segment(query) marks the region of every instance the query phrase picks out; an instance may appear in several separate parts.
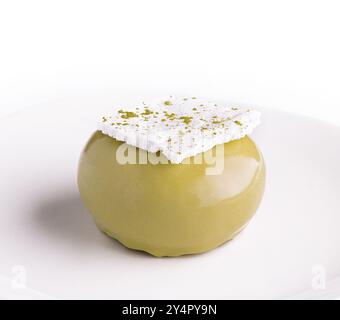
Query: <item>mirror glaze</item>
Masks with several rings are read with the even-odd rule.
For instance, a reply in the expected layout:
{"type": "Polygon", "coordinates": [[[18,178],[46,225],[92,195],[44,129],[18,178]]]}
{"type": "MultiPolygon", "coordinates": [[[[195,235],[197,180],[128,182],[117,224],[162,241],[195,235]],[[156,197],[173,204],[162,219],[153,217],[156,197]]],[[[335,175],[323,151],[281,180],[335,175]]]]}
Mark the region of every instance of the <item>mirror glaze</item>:
{"type": "Polygon", "coordinates": [[[85,205],[91,213],[98,227],[104,232],[130,248],[145,251],[155,256],[176,256],[204,252],[214,248],[231,239],[244,227],[255,212],[259,205],[263,194],[265,182],[265,168],[262,156],[253,141],[248,137],[224,144],[223,163],[224,167],[220,175],[206,175],[207,164],[119,164],[116,159],[117,148],[123,143],[96,131],[87,144],[80,158],[78,176],[78,182],[80,193],[85,205]]]}

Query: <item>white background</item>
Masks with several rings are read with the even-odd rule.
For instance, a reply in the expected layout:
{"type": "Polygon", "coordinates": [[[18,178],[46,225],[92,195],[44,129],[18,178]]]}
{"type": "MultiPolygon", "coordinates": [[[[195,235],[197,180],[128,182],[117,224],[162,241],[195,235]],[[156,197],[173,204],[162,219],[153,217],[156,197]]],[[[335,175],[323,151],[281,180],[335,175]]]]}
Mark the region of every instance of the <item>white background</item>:
{"type": "Polygon", "coordinates": [[[283,109],[315,116],[340,124],[340,47],[339,43],[340,19],[340,1],[246,1],[154,0],[90,1],[82,0],[36,1],[0,0],[0,117],[28,106],[44,104],[48,107],[48,102],[55,99],[86,97],[93,100],[104,95],[113,98],[130,94],[143,96],[170,94],[188,94],[228,100],[235,103],[283,109]]]}

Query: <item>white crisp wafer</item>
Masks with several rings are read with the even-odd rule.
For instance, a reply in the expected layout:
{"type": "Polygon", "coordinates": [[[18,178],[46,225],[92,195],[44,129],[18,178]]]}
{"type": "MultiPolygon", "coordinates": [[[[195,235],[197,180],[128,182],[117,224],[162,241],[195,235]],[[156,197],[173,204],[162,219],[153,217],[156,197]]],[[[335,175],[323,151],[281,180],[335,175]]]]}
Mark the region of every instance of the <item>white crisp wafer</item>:
{"type": "Polygon", "coordinates": [[[161,151],[172,163],[180,163],[187,158],[206,151],[217,145],[239,139],[251,133],[254,128],[260,124],[260,112],[249,108],[240,108],[210,101],[199,99],[195,97],[178,97],[171,96],[152,102],[143,102],[139,105],[127,107],[123,106],[115,108],[111,114],[102,118],[98,129],[103,133],[131,145],[153,152],[161,151]]]}

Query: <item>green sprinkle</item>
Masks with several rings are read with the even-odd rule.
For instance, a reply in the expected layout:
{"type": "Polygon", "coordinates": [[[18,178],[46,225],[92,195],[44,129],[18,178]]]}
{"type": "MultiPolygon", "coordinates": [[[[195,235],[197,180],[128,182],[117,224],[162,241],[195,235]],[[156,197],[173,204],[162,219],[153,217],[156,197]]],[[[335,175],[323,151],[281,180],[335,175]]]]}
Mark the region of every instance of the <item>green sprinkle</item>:
{"type": "Polygon", "coordinates": [[[170,101],[166,101],[165,100],[164,105],[168,106],[172,106],[174,104],[170,101]]]}
{"type": "Polygon", "coordinates": [[[174,113],[169,114],[168,112],[164,111],[165,116],[170,120],[172,121],[173,120],[177,117],[176,116],[174,113]]]}
{"type": "Polygon", "coordinates": [[[144,113],[143,111],[142,115],[150,115],[154,113],[154,112],[147,108],[145,108],[144,113]]]}
{"type": "Polygon", "coordinates": [[[139,117],[138,116],[136,113],[128,111],[120,110],[117,112],[123,115],[120,116],[122,117],[120,118],[127,119],[135,117],[139,117]]]}
{"type": "Polygon", "coordinates": [[[242,123],[240,121],[236,120],[235,119],[234,123],[240,126],[242,126],[242,123]]]}
{"type": "Polygon", "coordinates": [[[182,121],[186,124],[190,124],[192,120],[192,117],[188,116],[182,116],[178,119],[184,120],[182,121]]]}

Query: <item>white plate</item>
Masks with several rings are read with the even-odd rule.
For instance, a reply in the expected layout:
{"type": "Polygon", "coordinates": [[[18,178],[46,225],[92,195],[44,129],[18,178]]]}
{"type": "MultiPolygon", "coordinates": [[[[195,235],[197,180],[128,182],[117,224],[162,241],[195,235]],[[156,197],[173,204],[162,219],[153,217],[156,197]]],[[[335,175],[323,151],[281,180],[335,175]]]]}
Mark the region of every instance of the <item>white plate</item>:
{"type": "Polygon", "coordinates": [[[37,298],[41,297],[64,298],[143,298],[184,298],[195,299],[323,297],[334,298],[340,295],[340,128],[304,117],[268,110],[263,110],[263,124],[256,130],[254,138],[262,150],[266,161],[268,173],[265,197],[255,217],[241,235],[233,241],[206,254],[176,258],[155,258],[145,254],[129,250],[98,231],[80,200],[76,184],[76,177],[78,157],[86,141],[96,126],[97,119],[114,101],[59,101],[46,106],[31,108],[0,121],[0,298],[37,298]]]}

